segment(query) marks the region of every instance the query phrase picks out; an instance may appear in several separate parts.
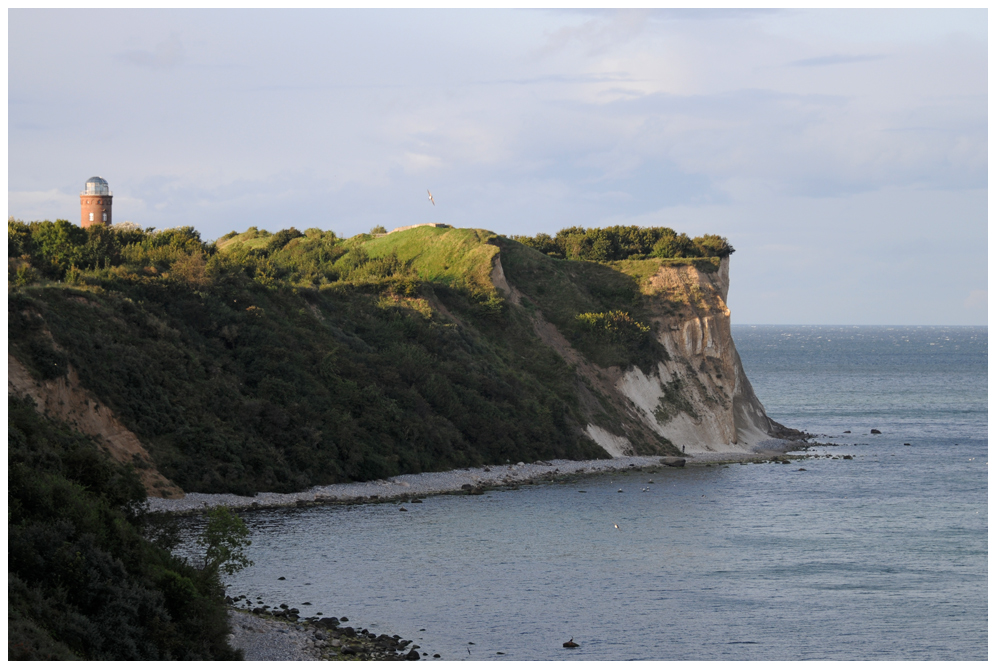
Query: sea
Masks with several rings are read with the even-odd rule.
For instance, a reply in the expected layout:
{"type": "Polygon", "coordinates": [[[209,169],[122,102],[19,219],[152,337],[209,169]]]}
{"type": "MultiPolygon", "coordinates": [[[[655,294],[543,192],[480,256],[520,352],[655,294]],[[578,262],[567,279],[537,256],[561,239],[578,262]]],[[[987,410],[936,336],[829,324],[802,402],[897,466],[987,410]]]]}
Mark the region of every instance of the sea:
{"type": "Polygon", "coordinates": [[[250,511],[243,515],[252,532],[252,567],[229,577],[228,593],[298,608],[302,616],[346,616],[354,627],[414,640],[427,660],[465,661],[504,660],[987,660],[988,553],[987,327],[757,326],[733,326],[733,336],[749,379],[772,419],[815,435],[811,458],[783,463],[739,464],[594,475],[478,496],[435,496],[401,514],[396,503],[250,511]]]}

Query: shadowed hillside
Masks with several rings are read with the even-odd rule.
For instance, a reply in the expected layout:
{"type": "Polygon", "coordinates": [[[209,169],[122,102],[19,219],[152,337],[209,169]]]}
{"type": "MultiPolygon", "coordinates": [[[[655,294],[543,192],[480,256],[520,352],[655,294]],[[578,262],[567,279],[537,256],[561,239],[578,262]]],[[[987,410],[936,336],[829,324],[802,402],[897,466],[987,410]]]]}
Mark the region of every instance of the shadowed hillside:
{"type": "MultiPolygon", "coordinates": [[[[9,354],[32,383],[18,390],[43,402],[53,388],[73,399],[70,420],[101,426],[115,420],[146,451],[132,457],[154,495],[172,495],[172,484],[191,492],[291,491],[340,481],[377,479],[404,473],[553,458],[597,458],[620,452],[675,453],[667,433],[648,421],[615,384],[632,370],[660,381],[662,399],[682,396],[657,368],[674,357],[663,338],[669,319],[706,318],[726,310],[721,295],[704,277],[723,275],[722,259],[636,257],[602,262],[560,259],[482,230],[422,227],[381,236],[361,235],[346,240],[316,229],[270,233],[253,228],[205,244],[190,227],[158,232],[95,227],[83,231],[65,222],[9,222],[9,354]],[[697,274],[692,284],[663,289],[663,278],[673,266],[697,274]]],[[[702,395],[729,409],[734,405],[704,386],[702,395]]]]}

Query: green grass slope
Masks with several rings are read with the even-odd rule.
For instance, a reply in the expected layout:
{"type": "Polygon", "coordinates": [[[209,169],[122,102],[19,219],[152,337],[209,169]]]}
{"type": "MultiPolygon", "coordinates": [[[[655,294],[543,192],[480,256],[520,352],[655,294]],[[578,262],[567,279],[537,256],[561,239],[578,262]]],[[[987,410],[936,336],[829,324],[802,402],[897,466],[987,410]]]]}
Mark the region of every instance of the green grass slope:
{"type": "Polygon", "coordinates": [[[426,226],[402,231],[362,241],[363,247],[371,257],[379,258],[393,255],[413,270],[421,281],[446,284],[453,287],[488,291],[493,289],[490,278],[493,259],[499,250],[495,244],[499,237],[488,231],[472,229],[438,228],[426,226]]]}

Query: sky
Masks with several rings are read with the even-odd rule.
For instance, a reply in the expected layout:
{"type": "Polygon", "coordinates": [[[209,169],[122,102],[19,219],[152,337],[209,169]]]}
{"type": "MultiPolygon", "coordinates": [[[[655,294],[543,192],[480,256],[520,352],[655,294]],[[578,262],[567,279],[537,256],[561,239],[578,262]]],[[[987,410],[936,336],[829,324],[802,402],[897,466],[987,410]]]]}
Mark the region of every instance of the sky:
{"type": "Polygon", "coordinates": [[[667,226],[690,235],[720,234],[734,246],[728,302],[734,324],[986,325],[987,321],[987,10],[652,10],[618,11],[472,10],[13,10],[8,11],[8,215],[21,220],[79,219],[79,192],[93,174],[107,179],[114,194],[113,219],[158,228],[192,225],[207,239],[246,229],[319,228],[345,235],[432,221],[514,235],[613,225],[667,226]]]}

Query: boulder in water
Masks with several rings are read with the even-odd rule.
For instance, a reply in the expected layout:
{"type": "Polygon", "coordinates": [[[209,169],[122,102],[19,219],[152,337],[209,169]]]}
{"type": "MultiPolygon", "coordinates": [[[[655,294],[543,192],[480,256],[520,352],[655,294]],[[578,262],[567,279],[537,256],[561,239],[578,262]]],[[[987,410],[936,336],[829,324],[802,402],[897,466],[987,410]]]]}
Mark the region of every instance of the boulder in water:
{"type": "Polygon", "coordinates": [[[667,466],[672,467],[684,467],[686,463],[686,459],[680,457],[669,456],[661,458],[660,463],[667,466]]]}

